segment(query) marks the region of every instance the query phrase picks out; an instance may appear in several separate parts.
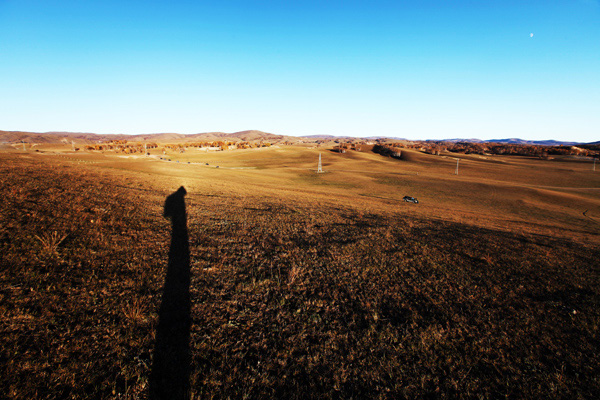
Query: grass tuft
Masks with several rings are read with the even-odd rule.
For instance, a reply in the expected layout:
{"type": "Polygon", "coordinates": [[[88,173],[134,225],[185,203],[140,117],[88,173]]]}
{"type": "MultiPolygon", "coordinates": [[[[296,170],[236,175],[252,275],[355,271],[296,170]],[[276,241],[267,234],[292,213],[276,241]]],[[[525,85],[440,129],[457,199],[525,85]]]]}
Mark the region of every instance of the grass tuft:
{"type": "Polygon", "coordinates": [[[42,254],[46,256],[58,256],[58,248],[68,236],[68,234],[60,234],[56,231],[51,232],[47,232],[41,235],[35,235],[35,237],[38,241],[41,248],[42,254]]]}

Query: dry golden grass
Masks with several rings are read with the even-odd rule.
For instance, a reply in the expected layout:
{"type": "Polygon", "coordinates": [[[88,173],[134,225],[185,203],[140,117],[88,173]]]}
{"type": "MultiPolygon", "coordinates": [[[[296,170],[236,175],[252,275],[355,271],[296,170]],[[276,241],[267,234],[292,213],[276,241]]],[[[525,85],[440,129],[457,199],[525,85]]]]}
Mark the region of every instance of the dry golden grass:
{"type": "Polygon", "coordinates": [[[182,185],[186,187],[191,273],[190,385],[193,398],[500,398],[596,398],[599,392],[600,272],[597,260],[600,211],[600,174],[575,161],[547,161],[505,157],[467,161],[457,177],[452,160],[409,152],[401,162],[370,153],[336,154],[322,150],[324,174],[314,174],[319,149],[285,147],[266,150],[172,155],[172,161],[117,157],[113,154],[9,152],[0,153],[0,390],[6,398],[146,398],[169,250],[170,223],[162,217],[165,197],[182,185]],[[404,194],[419,197],[419,205],[400,202],[404,194]]]}
{"type": "Polygon", "coordinates": [[[294,146],[284,146],[277,148],[207,153],[191,151],[187,153],[170,155],[171,162],[136,163],[136,170],[141,171],[145,169],[155,174],[192,178],[189,182],[210,185],[220,184],[232,190],[238,185],[240,192],[249,187],[292,202],[295,196],[312,196],[315,202],[325,200],[385,211],[404,211],[421,217],[456,221],[480,226],[558,235],[586,240],[598,234],[598,224],[593,221],[600,216],[600,173],[594,173],[589,164],[566,158],[549,161],[531,158],[503,156],[477,156],[461,155],[459,175],[454,175],[455,155],[432,156],[405,149],[402,162],[369,152],[350,152],[339,154],[323,149],[310,149],[294,146]],[[422,201],[418,207],[408,208],[399,202],[405,194],[417,197],[422,201]],[[318,153],[322,153],[325,174],[314,174],[318,153]]]}

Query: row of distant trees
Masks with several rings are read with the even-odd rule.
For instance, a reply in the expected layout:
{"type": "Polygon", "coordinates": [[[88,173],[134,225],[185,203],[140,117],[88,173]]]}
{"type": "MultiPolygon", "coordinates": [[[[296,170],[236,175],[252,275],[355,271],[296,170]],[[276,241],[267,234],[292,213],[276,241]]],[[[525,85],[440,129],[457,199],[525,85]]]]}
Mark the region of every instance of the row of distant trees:
{"type": "Polygon", "coordinates": [[[382,155],[396,158],[400,158],[402,153],[402,148],[403,148],[401,144],[383,144],[379,143],[374,145],[372,151],[382,155]]]}
{"type": "Polygon", "coordinates": [[[258,142],[251,142],[243,141],[239,142],[223,141],[214,141],[210,142],[206,141],[207,142],[195,142],[185,143],[170,145],[165,145],[166,148],[175,149],[198,148],[219,148],[220,150],[239,149],[244,149],[266,147],[270,147],[271,143],[262,141],[258,142]]]}
{"type": "Polygon", "coordinates": [[[443,152],[447,152],[467,154],[494,155],[509,155],[530,156],[544,158],[557,155],[572,155],[592,157],[600,157],[600,145],[562,146],[551,146],[516,144],[488,143],[454,142],[433,141],[429,142],[408,142],[404,143],[379,141],[373,148],[373,151],[382,155],[399,158],[403,148],[412,148],[430,154],[439,155],[443,152]]]}
{"type": "Polygon", "coordinates": [[[114,141],[106,142],[98,144],[92,145],[88,145],[84,146],[84,149],[89,151],[94,150],[100,151],[109,150],[113,150],[117,152],[130,153],[144,153],[145,149],[149,149],[158,148],[158,144],[154,143],[148,143],[144,144],[136,143],[129,143],[125,140],[116,140],[114,141]]]}
{"type": "MultiPolygon", "coordinates": [[[[194,142],[175,144],[164,144],[163,150],[181,151],[190,148],[217,148],[221,150],[226,150],[234,148],[240,149],[244,149],[266,147],[270,147],[272,143],[266,142],[250,142],[210,141],[204,141],[202,142],[194,142]]],[[[147,149],[154,149],[160,146],[156,143],[150,143],[128,142],[125,140],[113,140],[93,145],[86,145],[83,149],[90,151],[95,150],[99,151],[112,150],[117,152],[130,153],[143,153],[147,149]]]]}
{"type": "Polygon", "coordinates": [[[406,147],[413,147],[430,154],[439,154],[444,151],[466,154],[476,154],[485,155],[489,154],[496,155],[508,155],[531,156],[544,158],[554,155],[598,156],[600,153],[600,146],[591,145],[573,146],[550,146],[519,144],[489,143],[453,142],[421,142],[408,145],[406,147]]]}
{"type": "Polygon", "coordinates": [[[337,141],[338,144],[333,147],[333,150],[341,153],[345,153],[347,150],[362,151],[362,149],[364,145],[360,142],[341,142],[337,141]]]}

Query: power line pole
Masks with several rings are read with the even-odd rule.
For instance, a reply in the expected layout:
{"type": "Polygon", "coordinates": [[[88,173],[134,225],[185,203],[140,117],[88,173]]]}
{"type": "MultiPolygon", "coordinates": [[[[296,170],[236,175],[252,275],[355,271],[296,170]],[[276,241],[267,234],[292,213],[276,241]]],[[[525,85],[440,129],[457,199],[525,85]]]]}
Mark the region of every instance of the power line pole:
{"type": "Polygon", "coordinates": [[[22,140],[23,146],[23,151],[26,151],[26,148],[24,140],[22,140]]]}
{"type": "Polygon", "coordinates": [[[317,173],[323,173],[322,166],[321,157],[321,153],[319,153],[319,155],[318,168],[317,173]]]}
{"type": "Polygon", "coordinates": [[[460,159],[457,159],[456,169],[455,171],[455,175],[458,175],[459,173],[459,163],[460,159]]]}

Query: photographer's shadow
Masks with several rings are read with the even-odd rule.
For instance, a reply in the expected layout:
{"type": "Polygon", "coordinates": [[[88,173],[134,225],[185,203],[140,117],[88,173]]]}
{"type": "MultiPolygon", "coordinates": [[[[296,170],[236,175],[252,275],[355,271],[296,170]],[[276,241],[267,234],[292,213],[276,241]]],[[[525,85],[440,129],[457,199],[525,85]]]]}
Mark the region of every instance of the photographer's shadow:
{"type": "Polygon", "coordinates": [[[190,256],[187,226],[187,218],[184,197],[187,192],[183,186],[166,198],[164,209],[164,216],[171,219],[172,231],[167,271],[159,314],[159,321],[156,334],[156,339],[151,371],[149,393],[151,399],[190,399],[190,381],[191,357],[189,348],[191,320],[190,313],[191,309],[190,292],[190,256]]]}

